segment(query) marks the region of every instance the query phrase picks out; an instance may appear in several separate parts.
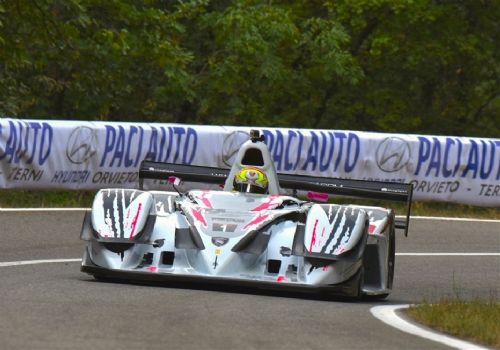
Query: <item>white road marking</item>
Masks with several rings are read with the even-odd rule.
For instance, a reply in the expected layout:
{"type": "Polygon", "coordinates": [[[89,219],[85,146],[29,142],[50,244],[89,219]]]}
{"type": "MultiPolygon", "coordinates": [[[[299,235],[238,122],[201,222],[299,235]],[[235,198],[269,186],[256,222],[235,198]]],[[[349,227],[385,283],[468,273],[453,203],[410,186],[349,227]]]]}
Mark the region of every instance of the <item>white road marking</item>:
{"type": "Polygon", "coordinates": [[[487,348],[465,341],[449,336],[420,327],[403,319],[397,315],[395,311],[401,309],[410,307],[408,304],[402,304],[400,305],[389,305],[375,306],[370,309],[373,316],[385,323],[404,332],[437,342],[457,349],[470,350],[487,350],[487,348]]]}
{"type": "Polygon", "coordinates": [[[500,253],[464,253],[466,252],[460,253],[459,252],[453,253],[449,253],[439,252],[435,253],[413,252],[410,252],[406,253],[396,253],[396,256],[500,256],[500,253]]]}
{"type": "Polygon", "coordinates": [[[54,212],[61,211],[65,212],[74,211],[86,211],[92,209],[90,208],[0,208],[0,212],[33,212],[31,211],[38,212],[45,212],[56,211],[54,212]]]}
{"type": "Polygon", "coordinates": [[[7,267],[25,265],[43,264],[46,263],[54,263],[75,262],[81,262],[82,259],[44,259],[40,260],[32,260],[18,261],[4,262],[0,262],[0,267],[7,267]]]}
{"type": "MultiPolygon", "coordinates": [[[[445,221],[449,221],[470,222],[481,222],[496,223],[500,223],[500,220],[496,219],[481,219],[469,218],[447,217],[442,217],[420,216],[410,216],[410,220],[416,219],[419,220],[430,220],[445,221]]],[[[399,216],[398,214],[397,218],[406,218],[406,216],[399,216]]]]}

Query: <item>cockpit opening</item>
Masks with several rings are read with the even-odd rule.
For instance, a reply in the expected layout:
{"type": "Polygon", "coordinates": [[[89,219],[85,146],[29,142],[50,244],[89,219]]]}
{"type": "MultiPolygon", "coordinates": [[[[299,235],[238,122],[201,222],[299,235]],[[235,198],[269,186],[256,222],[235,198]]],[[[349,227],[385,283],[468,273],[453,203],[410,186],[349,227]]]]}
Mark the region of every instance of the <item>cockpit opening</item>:
{"type": "Polygon", "coordinates": [[[247,149],[241,161],[242,165],[264,166],[264,160],[262,154],[260,150],[256,148],[250,148],[248,149],[247,149]]]}

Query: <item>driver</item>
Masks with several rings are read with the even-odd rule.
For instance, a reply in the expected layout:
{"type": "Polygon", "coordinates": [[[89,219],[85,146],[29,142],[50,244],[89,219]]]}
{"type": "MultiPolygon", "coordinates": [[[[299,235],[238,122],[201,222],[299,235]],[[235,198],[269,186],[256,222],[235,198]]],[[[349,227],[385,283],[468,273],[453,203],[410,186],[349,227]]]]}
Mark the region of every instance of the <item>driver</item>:
{"type": "Polygon", "coordinates": [[[248,193],[258,193],[263,194],[267,193],[268,185],[268,179],[265,173],[261,169],[254,167],[245,167],[240,170],[236,175],[234,181],[234,189],[241,192],[248,193]]]}

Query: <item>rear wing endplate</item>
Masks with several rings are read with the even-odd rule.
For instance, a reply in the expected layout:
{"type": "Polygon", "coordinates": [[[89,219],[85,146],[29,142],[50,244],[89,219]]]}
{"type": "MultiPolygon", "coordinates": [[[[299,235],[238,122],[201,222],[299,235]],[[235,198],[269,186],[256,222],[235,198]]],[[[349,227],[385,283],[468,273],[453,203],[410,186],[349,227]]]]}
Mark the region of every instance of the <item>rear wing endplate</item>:
{"type": "MultiPolygon", "coordinates": [[[[286,189],[321,192],[338,195],[363,198],[397,201],[406,203],[406,215],[404,219],[396,219],[395,223],[395,227],[399,229],[404,229],[405,236],[407,236],[410,216],[413,188],[411,184],[405,183],[384,182],[334,178],[317,177],[301,175],[278,174],[279,187],[286,189]]],[[[214,184],[223,184],[229,174],[229,169],[224,169],[211,167],[175,164],[147,161],[142,161],[139,173],[139,185],[142,190],[143,186],[143,179],[167,180],[171,176],[175,176],[187,182],[198,182],[214,184]]]]}

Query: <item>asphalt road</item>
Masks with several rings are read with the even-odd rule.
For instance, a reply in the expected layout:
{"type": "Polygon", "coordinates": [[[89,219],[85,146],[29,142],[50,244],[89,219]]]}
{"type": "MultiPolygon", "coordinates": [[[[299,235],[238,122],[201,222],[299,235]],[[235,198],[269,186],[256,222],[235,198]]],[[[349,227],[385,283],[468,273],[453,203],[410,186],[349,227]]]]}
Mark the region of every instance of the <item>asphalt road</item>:
{"type": "MultiPolygon", "coordinates": [[[[305,295],[224,289],[153,286],[96,282],[92,277],[80,272],[78,262],[0,267],[0,349],[306,349],[447,349],[445,346],[401,332],[382,323],[370,314],[369,309],[374,305],[410,303],[457,295],[466,298],[500,296],[500,256],[431,256],[397,255],[394,291],[385,302],[351,302],[344,300],[324,300],[305,295]]],[[[84,249],[79,234],[83,212],[0,212],[0,262],[27,260],[80,258],[84,249]]],[[[410,236],[397,238],[397,253],[500,253],[500,222],[471,222],[416,219],[411,222],[410,236]]]]}

